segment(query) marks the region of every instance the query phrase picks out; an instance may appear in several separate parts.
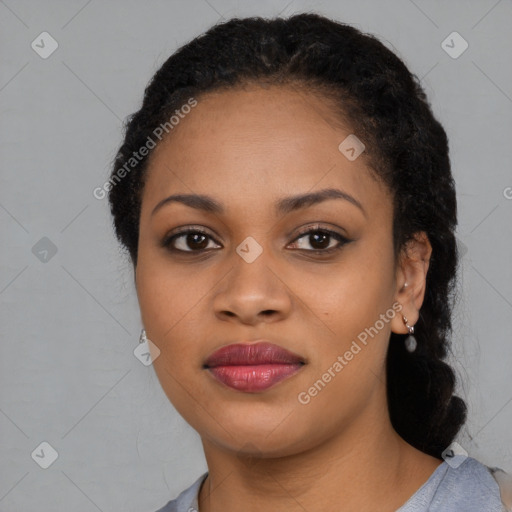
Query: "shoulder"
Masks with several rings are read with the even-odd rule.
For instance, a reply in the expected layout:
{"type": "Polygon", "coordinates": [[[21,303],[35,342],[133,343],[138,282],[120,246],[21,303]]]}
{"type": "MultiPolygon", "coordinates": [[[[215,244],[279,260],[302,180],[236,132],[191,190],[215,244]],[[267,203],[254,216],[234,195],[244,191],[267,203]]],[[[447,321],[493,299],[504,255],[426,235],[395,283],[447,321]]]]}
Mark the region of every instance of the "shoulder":
{"type": "Polygon", "coordinates": [[[502,501],[506,512],[512,512],[512,474],[506,472],[500,468],[496,467],[488,468],[497,482],[499,487],[502,501]]]}
{"type": "Polygon", "coordinates": [[[467,457],[460,460],[453,459],[446,463],[446,471],[435,492],[429,510],[433,511],[462,511],[469,512],[476,511],[501,512],[505,511],[501,498],[499,485],[492,469],[471,457],[467,457]]]}
{"type": "Polygon", "coordinates": [[[499,481],[508,482],[509,490],[512,494],[512,477],[501,469],[488,467],[472,457],[465,457],[457,455],[451,459],[447,459],[437,467],[430,477],[418,490],[397,512],[512,512],[508,505],[503,491],[504,487],[499,481]]]}
{"type": "Polygon", "coordinates": [[[198,478],[194,483],[184,490],[174,499],[170,501],[163,507],[157,510],[156,512],[198,512],[198,495],[201,485],[209,473],[206,472],[198,478]]]}
{"type": "MultiPolygon", "coordinates": [[[[454,460],[441,464],[429,479],[400,511],[457,512],[461,511],[468,512],[512,512],[512,475],[496,467],[490,468],[470,456],[460,461],[454,460]]],[[[205,472],[193,483],[180,493],[178,497],[170,501],[155,512],[198,512],[198,495],[201,485],[209,473],[205,472]]]]}

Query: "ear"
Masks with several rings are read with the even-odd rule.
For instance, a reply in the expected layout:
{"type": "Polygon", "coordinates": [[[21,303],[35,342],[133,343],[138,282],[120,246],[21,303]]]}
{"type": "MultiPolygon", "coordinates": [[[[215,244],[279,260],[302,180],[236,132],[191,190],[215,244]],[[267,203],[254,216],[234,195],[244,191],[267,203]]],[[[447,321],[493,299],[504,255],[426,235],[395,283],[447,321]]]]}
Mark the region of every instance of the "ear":
{"type": "Polygon", "coordinates": [[[410,326],[414,326],[417,322],[419,317],[419,311],[423,303],[426,289],[426,278],[429,266],[432,250],[430,242],[426,233],[422,231],[414,234],[414,238],[407,242],[399,257],[399,262],[397,266],[396,279],[396,283],[397,293],[394,299],[402,305],[402,310],[391,320],[391,331],[400,334],[406,334],[408,331],[403,321],[402,314],[407,318],[407,322],[410,326]]]}

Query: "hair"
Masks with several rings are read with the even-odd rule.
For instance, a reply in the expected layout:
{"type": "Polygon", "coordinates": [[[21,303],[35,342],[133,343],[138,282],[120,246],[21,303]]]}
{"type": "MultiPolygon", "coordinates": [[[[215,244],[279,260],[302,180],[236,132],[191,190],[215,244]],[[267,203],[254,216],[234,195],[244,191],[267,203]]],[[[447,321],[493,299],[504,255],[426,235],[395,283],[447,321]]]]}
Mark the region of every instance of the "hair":
{"type": "MultiPolygon", "coordinates": [[[[393,197],[393,242],[396,263],[398,254],[418,232],[425,231],[432,246],[432,253],[426,279],[426,289],[415,330],[418,348],[411,354],[404,347],[405,334],[391,333],[386,363],[386,381],[389,412],[393,427],[402,438],[419,450],[438,458],[452,442],[465,421],[467,409],[464,400],[454,395],[455,373],[445,361],[452,331],[451,318],[459,255],[455,235],[457,216],[455,185],[451,172],[447,136],[442,126],[435,118],[417,77],[409,71],[403,61],[376,38],[353,27],[315,14],[300,14],[287,18],[235,18],[215,26],[180,48],[163,63],[146,88],[141,108],[126,119],[124,140],[115,158],[111,175],[111,182],[118,171],[152,136],[156,127],[166,123],[172,114],[190,99],[211,92],[253,84],[290,85],[303,91],[320,94],[336,105],[336,114],[349,122],[352,129],[366,146],[364,155],[374,176],[386,184],[393,197]]],[[[116,236],[129,254],[136,268],[142,191],[150,152],[109,189],[109,200],[116,236]]]]}

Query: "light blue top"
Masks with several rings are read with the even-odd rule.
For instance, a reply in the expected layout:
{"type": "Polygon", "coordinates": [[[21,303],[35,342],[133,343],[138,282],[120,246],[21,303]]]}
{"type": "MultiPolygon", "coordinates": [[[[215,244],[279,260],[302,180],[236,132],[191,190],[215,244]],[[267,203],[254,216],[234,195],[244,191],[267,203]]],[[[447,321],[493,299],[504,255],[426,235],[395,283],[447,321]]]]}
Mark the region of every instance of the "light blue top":
{"type": "MultiPolygon", "coordinates": [[[[471,457],[467,457],[459,466],[444,461],[435,470],[429,478],[397,512],[506,512],[506,509],[502,503],[498,484],[492,473],[490,468],[471,457]]],[[[190,487],[185,490],[175,499],[169,502],[156,512],[198,512],[198,495],[201,484],[207,478],[207,471],[197,479],[190,487]]]]}

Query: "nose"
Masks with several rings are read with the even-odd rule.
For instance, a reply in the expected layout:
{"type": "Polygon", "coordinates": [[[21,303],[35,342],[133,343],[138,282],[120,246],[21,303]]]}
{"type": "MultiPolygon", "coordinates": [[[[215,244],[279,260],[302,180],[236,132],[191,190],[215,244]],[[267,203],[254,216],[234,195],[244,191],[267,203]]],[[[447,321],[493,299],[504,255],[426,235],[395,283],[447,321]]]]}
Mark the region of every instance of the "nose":
{"type": "Polygon", "coordinates": [[[271,258],[267,258],[264,251],[255,261],[249,263],[235,253],[233,259],[233,268],[220,283],[213,301],[215,315],[221,320],[253,325],[278,321],[288,317],[292,308],[292,299],[290,290],[274,264],[272,264],[271,258]]]}

